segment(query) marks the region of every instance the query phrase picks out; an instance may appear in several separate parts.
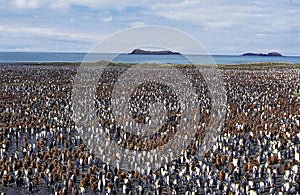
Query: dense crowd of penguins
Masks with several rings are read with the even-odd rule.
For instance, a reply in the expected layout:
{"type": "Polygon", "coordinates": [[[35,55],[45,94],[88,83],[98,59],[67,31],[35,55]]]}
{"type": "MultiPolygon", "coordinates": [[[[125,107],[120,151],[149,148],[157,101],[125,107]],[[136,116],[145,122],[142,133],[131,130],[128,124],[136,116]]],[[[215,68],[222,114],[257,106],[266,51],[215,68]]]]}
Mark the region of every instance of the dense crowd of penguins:
{"type": "MultiPolygon", "coordinates": [[[[239,70],[222,70],[222,76],[227,95],[227,111],[221,133],[212,147],[201,156],[197,155],[197,151],[205,134],[205,128],[210,119],[209,110],[209,96],[199,93],[201,119],[195,138],[190,145],[170,162],[157,169],[149,169],[147,173],[142,173],[135,170],[123,170],[105,163],[89,148],[77,129],[72,117],[73,112],[71,99],[73,79],[76,74],[76,67],[68,66],[55,66],[1,65],[0,73],[0,192],[4,194],[16,193],[23,194],[111,194],[146,194],[150,195],[169,194],[265,194],[299,194],[300,188],[299,158],[300,148],[300,74],[299,69],[239,70]]],[[[122,147],[132,150],[150,150],[171,140],[180,121],[180,106],[176,102],[176,97],[166,86],[160,87],[156,82],[140,86],[142,92],[136,92],[131,101],[132,116],[136,122],[145,123],[152,122],[147,109],[148,102],[161,100],[165,105],[168,116],[167,122],[157,133],[144,137],[127,133],[121,126],[114,125],[112,113],[107,110],[107,101],[115,80],[126,69],[113,66],[106,69],[106,79],[100,78],[97,93],[96,106],[99,119],[99,129],[94,129],[97,134],[101,128],[103,135],[116,142],[122,147]],[[164,90],[171,101],[166,100],[159,90],[164,90]]],[[[198,74],[191,77],[198,92],[205,93],[205,87],[200,83],[205,83],[198,74]]]]}

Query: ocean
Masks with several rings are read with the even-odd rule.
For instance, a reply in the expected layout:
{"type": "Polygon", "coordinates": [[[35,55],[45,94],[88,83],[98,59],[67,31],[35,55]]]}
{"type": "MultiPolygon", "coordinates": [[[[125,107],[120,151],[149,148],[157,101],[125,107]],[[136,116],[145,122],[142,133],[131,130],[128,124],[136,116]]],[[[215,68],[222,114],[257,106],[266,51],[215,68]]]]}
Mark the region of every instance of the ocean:
{"type": "MultiPolygon", "coordinates": [[[[130,55],[126,54],[116,54],[110,53],[98,54],[89,54],[89,61],[95,62],[102,60],[108,60],[116,62],[129,63],[155,62],[156,63],[169,63],[182,64],[191,63],[190,59],[195,63],[200,64],[204,64],[211,63],[211,61],[207,61],[207,56],[195,55],[188,54],[183,56],[181,55],[142,55],[134,54],[130,55]]],[[[86,53],[66,53],[44,52],[0,52],[0,63],[6,63],[29,62],[81,62],[85,60],[86,53]]],[[[236,64],[258,62],[267,62],[290,63],[294,63],[292,64],[300,63],[300,56],[284,56],[280,57],[276,56],[251,56],[229,55],[211,55],[216,64],[236,64]]]]}

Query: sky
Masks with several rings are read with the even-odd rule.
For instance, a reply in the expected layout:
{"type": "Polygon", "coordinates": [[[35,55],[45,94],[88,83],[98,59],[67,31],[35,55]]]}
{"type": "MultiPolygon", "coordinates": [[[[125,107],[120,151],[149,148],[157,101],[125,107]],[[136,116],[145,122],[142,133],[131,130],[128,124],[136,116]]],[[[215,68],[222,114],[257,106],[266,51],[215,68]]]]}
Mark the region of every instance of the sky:
{"type": "Polygon", "coordinates": [[[212,1],[196,0],[167,0],[163,1],[143,0],[111,0],[107,1],[101,0],[0,0],[0,51],[23,51],[46,52],[88,52],[98,43],[114,33],[128,28],[149,25],[155,25],[171,27],[187,33],[197,40],[212,54],[240,54],[248,52],[266,53],[276,51],[286,55],[300,55],[300,0],[216,0],[212,1]]]}

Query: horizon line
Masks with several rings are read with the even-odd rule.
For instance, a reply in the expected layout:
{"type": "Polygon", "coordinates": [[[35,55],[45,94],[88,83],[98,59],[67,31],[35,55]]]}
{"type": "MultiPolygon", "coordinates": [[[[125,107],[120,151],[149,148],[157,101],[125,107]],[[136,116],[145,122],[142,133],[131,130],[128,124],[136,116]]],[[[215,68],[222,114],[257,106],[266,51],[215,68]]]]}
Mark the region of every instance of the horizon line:
{"type": "MultiPolygon", "coordinates": [[[[1,51],[0,49],[0,53],[53,53],[70,54],[88,54],[90,53],[89,52],[83,51],[1,51]]],[[[246,53],[250,53],[261,54],[261,52],[247,52],[238,54],[234,53],[213,53],[209,55],[213,55],[218,56],[216,55],[223,56],[221,55],[228,56],[241,56],[246,53]]],[[[300,57],[300,54],[289,54],[285,55],[280,52],[279,53],[283,55],[278,57],[300,57]]],[[[112,52],[102,53],[92,52],[89,54],[128,54],[129,53],[122,53],[112,52]]],[[[187,53],[183,53],[179,52],[179,54],[184,55],[203,55],[205,54],[187,53]]],[[[269,53],[271,52],[266,52],[269,53]]],[[[137,55],[139,55],[138,53],[137,55]]],[[[171,53],[170,55],[172,55],[171,53]]]]}

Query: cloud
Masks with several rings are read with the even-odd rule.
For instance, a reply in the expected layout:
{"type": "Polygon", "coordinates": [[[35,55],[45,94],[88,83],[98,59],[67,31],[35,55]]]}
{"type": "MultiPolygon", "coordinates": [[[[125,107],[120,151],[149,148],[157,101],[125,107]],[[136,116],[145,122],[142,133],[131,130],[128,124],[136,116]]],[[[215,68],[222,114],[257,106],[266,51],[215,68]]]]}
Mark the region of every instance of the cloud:
{"type": "Polygon", "coordinates": [[[129,27],[139,27],[144,26],[147,24],[144,22],[139,21],[135,22],[129,23],[129,27]]]}
{"type": "Polygon", "coordinates": [[[114,18],[110,16],[110,17],[101,18],[100,20],[103,22],[111,22],[113,19],[114,18]]]}
{"type": "Polygon", "coordinates": [[[0,47],[0,51],[65,51],[87,51],[94,46],[95,42],[99,37],[92,34],[72,33],[58,31],[57,29],[49,28],[24,27],[16,26],[6,26],[0,25],[0,40],[1,44],[0,47]]]}
{"type": "MultiPolygon", "coordinates": [[[[152,5],[153,5],[153,1],[149,0],[126,0],[122,1],[116,0],[103,1],[99,0],[49,0],[12,0],[12,6],[19,9],[34,8],[38,8],[42,7],[45,8],[49,8],[61,11],[65,11],[72,8],[72,6],[81,6],[89,8],[94,10],[105,9],[113,9],[120,10],[124,9],[128,7],[142,7],[146,8],[152,5]]],[[[166,0],[165,3],[172,3],[181,2],[177,0],[176,1],[172,0],[166,0]]]]}
{"type": "Polygon", "coordinates": [[[18,9],[35,9],[40,7],[40,1],[36,0],[12,0],[11,2],[14,7],[18,9]]]}
{"type": "MultiPolygon", "coordinates": [[[[214,1],[183,1],[179,3],[165,3],[153,4],[150,8],[152,14],[169,21],[169,23],[189,32],[205,44],[208,48],[212,49],[216,52],[220,51],[222,52],[226,51],[230,53],[238,53],[242,50],[248,50],[260,48],[278,48],[279,45],[286,45],[285,42],[297,41],[294,36],[299,36],[300,28],[297,21],[300,21],[300,15],[296,14],[299,9],[299,3],[292,4],[288,1],[276,0],[269,2],[255,0],[251,1],[242,1],[234,0],[230,1],[216,0],[214,1]],[[256,36],[263,34],[267,36],[256,36]],[[285,36],[287,34],[291,35],[289,37],[285,36]]],[[[292,46],[284,48],[289,51],[293,51],[292,46]]]]}
{"type": "Polygon", "coordinates": [[[141,6],[149,4],[150,1],[146,0],[140,0],[142,1],[135,0],[126,2],[115,0],[106,1],[92,0],[63,0],[65,1],[57,0],[12,0],[12,1],[11,5],[16,8],[18,9],[22,9],[33,8],[31,9],[42,7],[46,8],[47,7],[58,10],[63,11],[61,10],[65,11],[69,9],[73,6],[80,6],[87,7],[93,9],[106,8],[110,8],[121,9],[126,7],[130,5],[131,6],[141,6]]]}
{"type": "Polygon", "coordinates": [[[104,10],[102,12],[102,9],[99,13],[98,11],[97,14],[100,19],[100,21],[105,22],[110,22],[114,19],[113,18],[109,12],[110,11],[104,10]]]}
{"type": "Polygon", "coordinates": [[[36,36],[49,37],[61,39],[76,40],[92,40],[96,37],[91,37],[91,35],[89,34],[72,33],[64,32],[60,32],[56,29],[52,28],[46,28],[30,27],[10,26],[4,26],[0,25],[0,31],[10,33],[12,33],[24,36],[30,35],[28,36],[36,36]]]}
{"type": "MultiPolygon", "coordinates": [[[[94,44],[108,35],[125,28],[142,26],[146,24],[168,26],[177,28],[188,33],[196,38],[211,51],[217,53],[240,53],[241,51],[256,50],[268,48],[281,48],[289,52],[299,51],[300,39],[299,40],[300,26],[297,24],[300,19],[299,11],[300,3],[295,1],[283,0],[275,0],[271,2],[256,0],[247,1],[233,0],[229,1],[219,0],[209,1],[187,0],[168,0],[159,2],[148,0],[126,0],[122,1],[116,0],[105,1],[93,0],[16,0],[7,1],[0,0],[1,17],[0,26],[0,31],[6,33],[11,33],[10,37],[18,39],[19,37],[24,36],[29,39],[35,39],[40,40],[40,37],[51,40],[67,40],[75,43],[87,41],[87,45],[93,42],[94,44]]],[[[18,45],[14,48],[23,48],[18,45]]],[[[20,46],[23,41],[19,41],[20,46]]],[[[63,45],[60,50],[64,50],[63,45]]],[[[39,44],[35,42],[32,44],[39,44]]]]}
{"type": "Polygon", "coordinates": [[[184,1],[178,4],[168,4],[162,3],[151,6],[152,13],[164,18],[176,21],[196,24],[200,24],[209,28],[213,27],[220,28],[228,26],[242,25],[246,27],[253,26],[257,26],[261,27],[264,25],[269,24],[278,25],[275,27],[280,27],[284,20],[288,19],[293,15],[292,10],[296,11],[299,7],[292,7],[289,3],[278,0],[271,3],[266,2],[262,4],[261,2],[256,0],[252,1],[240,1],[234,0],[225,4],[223,0],[217,0],[215,1],[184,1]]]}

